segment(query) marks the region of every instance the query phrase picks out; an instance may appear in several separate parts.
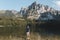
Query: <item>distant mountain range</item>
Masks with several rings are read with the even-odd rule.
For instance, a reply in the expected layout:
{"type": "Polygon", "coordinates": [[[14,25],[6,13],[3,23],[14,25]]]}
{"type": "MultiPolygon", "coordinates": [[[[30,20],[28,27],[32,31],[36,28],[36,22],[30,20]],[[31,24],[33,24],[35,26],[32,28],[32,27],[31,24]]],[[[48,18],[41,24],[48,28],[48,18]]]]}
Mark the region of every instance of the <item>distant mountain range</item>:
{"type": "Polygon", "coordinates": [[[0,17],[11,17],[15,16],[16,13],[18,13],[13,10],[0,10],[0,17]]]}
{"type": "Polygon", "coordinates": [[[32,3],[32,4],[25,8],[20,8],[22,9],[18,12],[15,10],[0,10],[0,17],[6,16],[9,17],[22,17],[33,20],[33,19],[38,20],[50,20],[58,18],[59,20],[60,15],[60,11],[54,9],[46,5],[39,4],[35,2],[32,3]]]}

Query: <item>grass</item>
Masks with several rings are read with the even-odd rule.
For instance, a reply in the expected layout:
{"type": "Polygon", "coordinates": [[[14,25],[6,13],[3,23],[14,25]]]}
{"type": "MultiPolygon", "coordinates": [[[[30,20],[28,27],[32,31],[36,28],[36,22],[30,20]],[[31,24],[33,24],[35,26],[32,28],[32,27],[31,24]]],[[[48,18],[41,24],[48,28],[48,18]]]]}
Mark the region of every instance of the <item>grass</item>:
{"type": "MultiPolygon", "coordinates": [[[[31,33],[30,38],[30,40],[60,40],[60,36],[58,35],[53,35],[55,34],[49,35],[42,35],[37,33],[33,34],[35,33],[31,33]]],[[[26,37],[19,37],[13,36],[9,35],[11,36],[0,36],[0,40],[26,40],[26,37]]]]}

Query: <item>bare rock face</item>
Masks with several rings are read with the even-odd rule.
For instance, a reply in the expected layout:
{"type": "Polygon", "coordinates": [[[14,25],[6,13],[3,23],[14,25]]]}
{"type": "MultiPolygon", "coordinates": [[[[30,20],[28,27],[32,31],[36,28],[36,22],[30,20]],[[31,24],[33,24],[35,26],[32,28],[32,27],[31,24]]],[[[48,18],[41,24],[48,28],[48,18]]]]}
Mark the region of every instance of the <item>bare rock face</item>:
{"type": "Polygon", "coordinates": [[[59,14],[60,16],[60,12],[59,11],[52,8],[46,5],[39,4],[35,2],[34,2],[26,8],[22,8],[20,11],[20,13],[22,16],[27,18],[28,19],[33,19],[31,20],[35,19],[36,20],[41,19],[45,20],[46,19],[47,21],[48,18],[54,18],[58,17],[59,14]],[[40,16],[46,16],[48,17],[43,18],[40,16]],[[42,14],[43,14],[44,15],[42,15],[42,14]],[[55,17],[53,17],[53,16],[54,16],[55,17]]]}
{"type": "Polygon", "coordinates": [[[47,5],[39,4],[37,2],[33,2],[32,4],[27,7],[22,7],[20,11],[12,10],[0,10],[0,18],[1,16],[5,16],[12,17],[10,16],[15,17],[22,17],[33,20],[33,19],[38,20],[45,20],[56,19],[60,20],[59,16],[60,18],[60,11],[56,10],[52,8],[47,5]]]}

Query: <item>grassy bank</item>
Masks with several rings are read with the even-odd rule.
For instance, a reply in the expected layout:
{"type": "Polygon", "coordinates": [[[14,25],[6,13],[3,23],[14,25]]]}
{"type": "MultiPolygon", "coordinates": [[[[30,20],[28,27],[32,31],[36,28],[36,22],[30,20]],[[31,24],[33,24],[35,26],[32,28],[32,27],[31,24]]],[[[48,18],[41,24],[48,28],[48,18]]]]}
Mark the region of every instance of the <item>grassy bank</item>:
{"type": "Polygon", "coordinates": [[[38,39],[44,40],[42,39],[49,40],[47,39],[51,40],[55,40],[55,38],[58,40],[60,39],[60,30],[59,32],[60,28],[59,29],[60,25],[60,21],[55,21],[57,20],[52,21],[40,22],[42,21],[37,22],[34,20],[29,20],[25,19],[23,20],[19,18],[16,19],[15,17],[15,19],[11,18],[5,18],[3,19],[4,18],[0,19],[0,25],[1,25],[5,27],[0,27],[0,39],[3,40],[21,40],[19,39],[24,40],[26,39],[26,26],[29,22],[30,26],[31,36],[31,40],[38,40],[36,39],[40,40],[38,39]],[[7,39],[4,39],[5,38],[7,39]]]}

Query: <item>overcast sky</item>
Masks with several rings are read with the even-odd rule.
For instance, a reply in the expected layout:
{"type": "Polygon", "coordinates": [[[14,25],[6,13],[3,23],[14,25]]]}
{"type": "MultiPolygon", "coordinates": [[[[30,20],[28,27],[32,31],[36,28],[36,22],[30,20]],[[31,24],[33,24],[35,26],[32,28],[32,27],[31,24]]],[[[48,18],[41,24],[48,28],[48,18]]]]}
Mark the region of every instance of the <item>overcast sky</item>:
{"type": "Polygon", "coordinates": [[[52,7],[57,10],[60,10],[60,0],[0,0],[0,10],[15,10],[19,11],[21,8],[22,7],[26,7],[33,3],[35,1],[37,1],[37,3],[50,6],[51,7],[52,7]]]}

